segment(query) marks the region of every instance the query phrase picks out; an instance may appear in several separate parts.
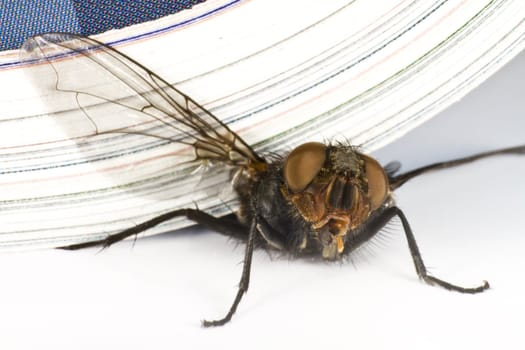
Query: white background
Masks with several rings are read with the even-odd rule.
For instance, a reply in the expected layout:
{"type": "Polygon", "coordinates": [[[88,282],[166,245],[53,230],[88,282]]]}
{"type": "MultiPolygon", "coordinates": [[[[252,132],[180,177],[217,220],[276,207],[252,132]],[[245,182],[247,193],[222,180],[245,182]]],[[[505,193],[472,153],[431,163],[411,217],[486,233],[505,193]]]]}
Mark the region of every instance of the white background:
{"type": "MultiPolygon", "coordinates": [[[[207,348],[280,349],[284,348],[423,349],[516,349],[524,346],[525,234],[523,218],[525,211],[525,158],[507,156],[425,176],[408,183],[397,192],[396,199],[411,223],[427,266],[437,276],[458,284],[475,285],[487,278],[493,287],[481,295],[463,295],[428,286],[418,281],[400,224],[393,221],[387,232],[354,257],[353,263],[335,264],[271,259],[261,251],[254,256],[251,286],[232,322],[223,328],[206,329],[200,328],[200,319],[222,317],[233,299],[240,274],[244,248],[219,235],[197,228],[118,244],[100,253],[95,249],[73,252],[51,250],[0,255],[0,348],[5,349],[106,349],[121,345],[128,349],[190,349],[207,348]]],[[[383,164],[393,159],[401,160],[406,170],[432,162],[464,156],[477,152],[525,143],[525,53],[521,55],[465,98],[426,124],[375,154],[383,164]]]]}

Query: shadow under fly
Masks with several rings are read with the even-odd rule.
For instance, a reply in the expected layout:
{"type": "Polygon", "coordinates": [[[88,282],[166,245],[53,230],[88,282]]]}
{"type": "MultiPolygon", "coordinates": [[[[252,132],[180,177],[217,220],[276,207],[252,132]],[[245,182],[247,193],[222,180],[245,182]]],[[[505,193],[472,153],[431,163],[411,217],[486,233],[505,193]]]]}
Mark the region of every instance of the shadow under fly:
{"type": "Polygon", "coordinates": [[[52,33],[33,37],[23,45],[24,56],[36,61],[46,61],[50,63],[56,78],[55,89],[75,94],[79,110],[96,130],[95,135],[114,133],[127,133],[154,137],[186,146],[191,154],[180,163],[216,162],[232,169],[232,185],[242,205],[235,217],[215,217],[199,209],[178,208],[106,238],[67,246],[62,249],[78,249],[100,245],[105,247],[177,217],[185,217],[210,229],[245,242],[245,255],[238,291],[227,313],[220,319],[203,321],[203,326],[221,326],[230,321],[249,286],[253,250],[257,248],[284,252],[293,257],[317,257],[321,260],[338,261],[369,240],[394,217],[400,218],[418,277],[428,284],[463,293],[479,293],[489,288],[489,282],[483,281],[479,286],[469,287],[458,286],[433,276],[428,273],[409,223],[403,211],[397,207],[392,197],[394,191],[411,179],[427,172],[456,166],[487,157],[506,154],[525,154],[525,145],[484,153],[460,159],[433,164],[398,175],[399,163],[395,162],[383,167],[374,159],[360,152],[350,144],[326,144],[311,142],[300,145],[287,154],[266,159],[218,119],[189,97],[170,85],[160,77],[131,58],[93,39],[72,34],[52,33]],[[86,90],[81,85],[82,77],[75,78],[74,71],[63,71],[57,61],[68,55],[75,55],[83,60],[96,74],[110,80],[118,80],[122,87],[132,92],[133,97],[115,97],[113,91],[86,90]],[[155,133],[156,128],[139,123],[122,129],[104,129],[103,125],[111,115],[106,106],[116,107],[126,115],[140,116],[161,127],[163,133],[155,133]]]}

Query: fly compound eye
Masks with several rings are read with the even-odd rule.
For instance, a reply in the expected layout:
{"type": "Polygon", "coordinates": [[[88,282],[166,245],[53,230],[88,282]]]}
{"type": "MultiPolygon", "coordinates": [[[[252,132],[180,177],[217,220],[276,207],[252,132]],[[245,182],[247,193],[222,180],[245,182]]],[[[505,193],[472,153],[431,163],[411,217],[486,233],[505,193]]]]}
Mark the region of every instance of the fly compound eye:
{"type": "Polygon", "coordinates": [[[291,191],[295,193],[304,190],[320,171],[326,159],[326,147],[324,144],[315,142],[309,142],[301,145],[295,148],[287,157],[284,164],[284,177],[286,184],[291,191]]]}
{"type": "Polygon", "coordinates": [[[382,166],[374,159],[365,155],[361,155],[365,162],[365,166],[366,176],[368,180],[368,196],[370,200],[371,209],[374,210],[381,206],[388,196],[389,186],[388,178],[382,166]]]}

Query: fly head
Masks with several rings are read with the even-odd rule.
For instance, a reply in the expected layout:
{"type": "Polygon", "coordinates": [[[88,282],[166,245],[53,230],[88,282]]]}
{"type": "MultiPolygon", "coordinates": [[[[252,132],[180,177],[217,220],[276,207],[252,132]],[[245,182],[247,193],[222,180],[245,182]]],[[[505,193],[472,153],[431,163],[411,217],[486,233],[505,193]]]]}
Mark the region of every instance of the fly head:
{"type": "Polygon", "coordinates": [[[283,168],[284,183],[281,187],[281,192],[286,201],[292,204],[302,219],[310,226],[312,234],[307,239],[316,242],[306,242],[305,246],[312,246],[317,245],[323,258],[332,260],[340,258],[345,249],[345,244],[348,232],[354,230],[364,223],[371,213],[383,204],[389,195],[389,188],[388,177],[379,163],[372,158],[356,151],[354,147],[346,145],[325,145],[321,143],[312,142],[301,145],[294,149],[284,161],[283,168]]]}

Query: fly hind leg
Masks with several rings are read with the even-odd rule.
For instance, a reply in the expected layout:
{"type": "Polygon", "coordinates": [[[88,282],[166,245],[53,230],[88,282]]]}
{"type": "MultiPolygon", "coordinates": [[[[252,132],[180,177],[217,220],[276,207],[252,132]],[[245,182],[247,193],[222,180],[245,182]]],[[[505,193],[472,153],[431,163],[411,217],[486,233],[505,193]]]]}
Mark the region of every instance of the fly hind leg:
{"type": "Polygon", "coordinates": [[[431,171],[449,168],[469,163],[481,159],[494,156],[511,154],[520,155],[525,155],[525,145],[492,151],[482,153],[467,157],[454,160],[435,163],[395,176],[393,174],[389,176],[390,188],[391,190],[395,190],[411,179],[418,176],[431,171]]]}
{"type": "Polygon", "coordinates": [[[145,231],[166,221],[179,217],[184,217],[198,224],[225,235],[243,240],[247,240],[247,227],[241,224],[237,221],[226,217],[217,218],[201,210],[188,208],[175,210],[161,215],[120,232],[115,234],[112,234],[105,238],[97,240],[60,247],[59,249],[75,250],[97,246],[101,246],[106,248],[117,242],[145,231]]]}

